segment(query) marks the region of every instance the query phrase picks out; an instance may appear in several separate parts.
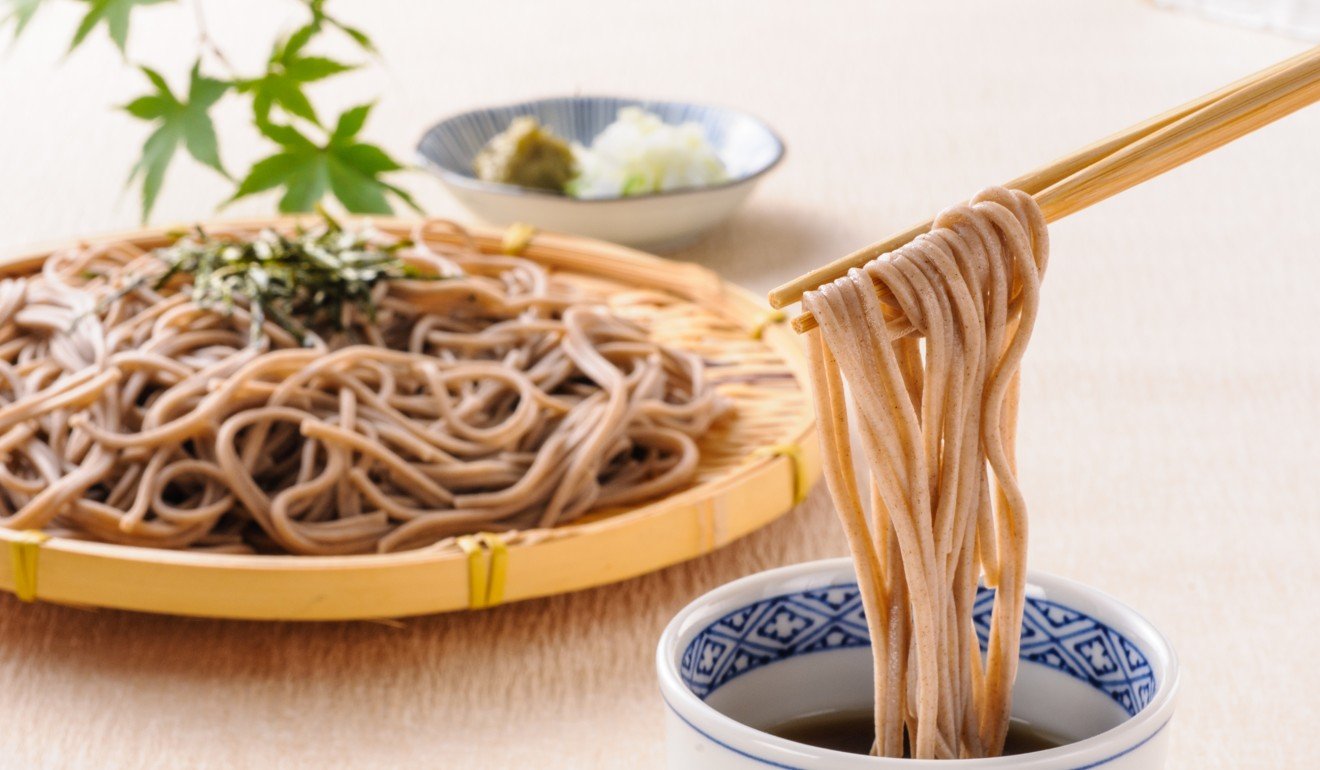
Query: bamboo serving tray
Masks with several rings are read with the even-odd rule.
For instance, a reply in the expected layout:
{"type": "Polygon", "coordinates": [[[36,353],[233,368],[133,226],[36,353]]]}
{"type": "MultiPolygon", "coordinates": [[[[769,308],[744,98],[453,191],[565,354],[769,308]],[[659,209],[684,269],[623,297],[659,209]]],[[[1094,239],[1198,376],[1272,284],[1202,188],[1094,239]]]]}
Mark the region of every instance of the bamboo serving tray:
{"type": "MultiPolygon", "coordinates": [[[[596,512],[563,527],[453,538],[417,551],[351,556],[229,555],[112,545],[0,528],[0,588],[26,599],[192,616],[252,619],[314,620],[388,618],[476,608],[573,591],[627,579],[710,552],[778,518],[799,502],[821,473],[804,356],[781,314],[771,314],[757,299],[697,265],[668,261],[620,246],[572,236],[540,233],[512,244],[521,254],[548,267],[554,275],[603,296],[616,312],[648,324],[662,342],[700,353],[710,364],[710,377],[735,405],[735,415],[701,439],[698,477],[690,488],[632,509],[596,512]]],[[[130,242],[148,249],[171,242],[164,228],[91,239],[87,242],[130,242]]],[[[0,261],[0,276],[37,271],[55,247],[0,261]]],[[[480,250],[495,254],[511,247],[504,231],[472,229],[471,234],[480,250]]],[[[300,220],[283,218],[218,223],[216,229],[291,227],[300,220]]],[[[369,222],[382,232],[407,238],[414,222],[374,218],[369,222]]],[[[436,233],[432,241],[453,243],[459,235],[436,233]]]]}

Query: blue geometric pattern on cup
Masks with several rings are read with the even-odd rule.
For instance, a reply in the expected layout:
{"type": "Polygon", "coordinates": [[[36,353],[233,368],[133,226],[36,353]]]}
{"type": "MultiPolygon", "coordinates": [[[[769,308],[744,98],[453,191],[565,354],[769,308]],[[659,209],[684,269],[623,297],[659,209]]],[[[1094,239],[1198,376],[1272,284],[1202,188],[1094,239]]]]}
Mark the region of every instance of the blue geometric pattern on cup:
{"type": "MultiPolygon", "coordinates": [[[[1145,656],[1133,642],[1109,626],[1085,614],[1048,600],[1028,597],[1025,602],[1019,658],[1064,672],[1107,694],[1130,715],[1135,715],[1155,696],[1156,684],[1153,669],[1145,656]]],[[[983,648],[989,635],[994,596],[994,590],[980,589],[973,610],[974,623],[983,648]]]]}
{"type": "MultiPolygon", "coordinates": [[[[785,659],[814,652],[869,646],[870,640],[859,591],[855,584],[842,584],[767,598],[726,614],[698,633],[684,650],[679,675],[692,692],[703,699],[729,681],[749,671],[785,659]]],[[[1024,606],[1020,658],[1065,673],[1107,694],[1131,716],[1140,711],[1155,695],[1156,683],[1151,665],[1139,648],[1123,635],[1093,617],[1048,600],[1028,597],[1024,606]]],[[[987,647],[995,591],[981,587],[973,608],[973,622],[983,650],[987,647]]]]}

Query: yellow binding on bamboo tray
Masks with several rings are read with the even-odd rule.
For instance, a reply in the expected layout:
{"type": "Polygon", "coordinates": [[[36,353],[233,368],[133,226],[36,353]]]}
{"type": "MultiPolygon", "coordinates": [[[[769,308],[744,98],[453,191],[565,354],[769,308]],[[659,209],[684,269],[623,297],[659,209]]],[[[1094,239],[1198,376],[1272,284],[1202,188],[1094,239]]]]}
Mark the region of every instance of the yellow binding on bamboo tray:
{"type": "Polygon", "coordinates": [[[787,315],[781,310],[776,310],[767,311],[749,331],[750,337],[754,340],[761,340],[766,329],[772,325],[782,323],[787,320],[787,315]]]}
{"type": "Polygon", "coordinates": [[[502,602],[507,579],[508,551],[505,541],[496,533],[479,533],[458,538],[457,544],[466,555],[468,568],[469,596],[469,608],[478,609],[496,606],[502,602]]]}
{"type": "Polygon", "coordinates": [[[502,253],[510,255],[521,255],[530,244],[536,233],[536,228],[528,223],[518,222],[511,225],[505,230],[501,246],[502,253]]]}
{"type": "Polygon", "coordinates": [[[50,535],[37,530],[25,530],[18,533],[16,538],[10,542],[11,557],[14,579],[14,594],[23,602],[34,602],[37,595],[37,579],[40,549],[41,545],[50,539],[50,535]]]}
{"type": "Polygon", "coordinates": [[[802,447],[798,444],[784,443],[771,446],[763,447],[754,452],[754,456],[765,457],[786,457],[793,466],[793,502],[795,506],[802,503],[805,499],[812,483],[811,473],[803,459],[802,447]]]}

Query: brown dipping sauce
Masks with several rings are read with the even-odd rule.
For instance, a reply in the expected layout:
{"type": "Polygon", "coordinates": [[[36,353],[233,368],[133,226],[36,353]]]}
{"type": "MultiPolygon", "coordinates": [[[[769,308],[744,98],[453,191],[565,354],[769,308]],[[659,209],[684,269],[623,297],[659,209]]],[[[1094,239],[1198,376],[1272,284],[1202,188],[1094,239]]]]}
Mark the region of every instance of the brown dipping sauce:
{"type": "MultiPolygon", "coordinates": [[[[784,739],[821,748],[859,754],[870,754],[874,736],[873,712],[869,709],[854,709],[820,713],[794,718],[768,728],[764,731],[784,739]]],[[[1063,745],[1073,740],[1044,731],[1018,719],[1013,719],[1010,723],[1003,755],[1015,755],[1037,752],[1063,745]]]]}

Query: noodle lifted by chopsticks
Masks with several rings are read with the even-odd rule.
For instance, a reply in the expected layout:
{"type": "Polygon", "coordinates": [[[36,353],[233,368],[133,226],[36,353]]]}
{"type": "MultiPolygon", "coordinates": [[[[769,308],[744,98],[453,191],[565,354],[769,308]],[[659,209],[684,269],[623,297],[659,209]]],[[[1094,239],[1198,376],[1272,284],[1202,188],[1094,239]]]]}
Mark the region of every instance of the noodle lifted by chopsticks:
{"type": "Polygon", "coordinates": [[[1039,285],[1049,251],[1045,220],[1032,198],[1021,192],[991,187],[966,204],[942,212],[929,233],[803,296],[803,304],[821,323],[807,338],[828,483],[843,524],[855,564],[872,640],[876,677],[876,754],[903,757],[906,740],[913,758],[991,757],[1002,752],[1017,662],[1026,573],[1027,510],[1016,480],[1014,451],[1019,365],[1037,313],[1039,285]],[[996,589],[988,648],[983,661],[971,618],[978,577],[996,589]],[[867,478],[859,484],[853,463],[848,410],[855,418],[867,478]],[[876,295],[877,283],[890,290],[899,307],[887,308],[876,295]],[[869,517],[861,496],[869,497],[869,517]]]}

